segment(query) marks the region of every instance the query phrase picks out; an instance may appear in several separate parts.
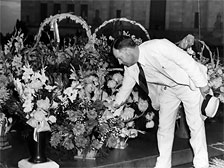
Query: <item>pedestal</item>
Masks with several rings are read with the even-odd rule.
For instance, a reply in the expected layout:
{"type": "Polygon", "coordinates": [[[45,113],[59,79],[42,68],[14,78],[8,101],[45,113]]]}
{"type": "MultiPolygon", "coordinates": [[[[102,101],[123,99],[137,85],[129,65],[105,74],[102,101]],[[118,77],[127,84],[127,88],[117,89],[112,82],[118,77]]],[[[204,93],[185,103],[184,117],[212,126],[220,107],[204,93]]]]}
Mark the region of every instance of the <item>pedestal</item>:
{"type": "Polygon", "coordinates": [[[21,168],[59,168],[59,165],[55,162],[51,160],[48,159],[49,161],[42,163],[35,163],[37,164],[29,162],[28,159],[23,159],[18,162],[18,167],[21,168]]]}

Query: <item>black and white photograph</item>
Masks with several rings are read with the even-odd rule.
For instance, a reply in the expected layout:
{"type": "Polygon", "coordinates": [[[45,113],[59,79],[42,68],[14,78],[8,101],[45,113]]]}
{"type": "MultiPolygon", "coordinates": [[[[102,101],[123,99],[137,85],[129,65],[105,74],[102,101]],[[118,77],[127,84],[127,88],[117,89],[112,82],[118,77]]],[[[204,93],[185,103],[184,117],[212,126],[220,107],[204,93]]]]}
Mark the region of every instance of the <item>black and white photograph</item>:
{"type": "Polygon", "coordinates": [[[224,168],[224,17],[224,0],[0,0],[0,168],[224,168]]]}

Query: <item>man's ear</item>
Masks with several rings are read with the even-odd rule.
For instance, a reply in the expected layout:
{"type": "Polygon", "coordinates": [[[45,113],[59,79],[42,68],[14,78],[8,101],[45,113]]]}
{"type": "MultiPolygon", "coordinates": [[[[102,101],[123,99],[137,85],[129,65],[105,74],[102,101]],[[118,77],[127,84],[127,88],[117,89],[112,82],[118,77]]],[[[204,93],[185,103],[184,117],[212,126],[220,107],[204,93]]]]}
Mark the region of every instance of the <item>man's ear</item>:
{"type": "Polygon", "coordinates": [[[132,53],[132,49],[127,47],[125,48],[123,48],[125,53],[125,54],[130,55],[128,54],[132,53]]]}
{"type": "Polygon", "coordinates": [[[127,52],[127,48],[123,48],[118,51],[121,53],[126,54],[127,52]]]}

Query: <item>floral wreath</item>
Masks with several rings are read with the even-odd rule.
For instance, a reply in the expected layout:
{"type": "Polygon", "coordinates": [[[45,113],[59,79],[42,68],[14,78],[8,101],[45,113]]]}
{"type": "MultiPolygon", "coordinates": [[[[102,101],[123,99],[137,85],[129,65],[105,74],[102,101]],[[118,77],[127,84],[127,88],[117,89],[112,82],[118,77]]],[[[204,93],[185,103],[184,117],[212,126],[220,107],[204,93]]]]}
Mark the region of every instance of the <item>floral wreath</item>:
{"type": "Polygon", "coordinates": [[[108,24],[114,22],[121,21],[130,23],[139,27],[142,29],[148,39],[150,39],[150,37],[146,29],[139,23],[135,21],[127,19],[128,18],[114,18],[109,20],[108,20],[104,22],[97,28],[95,30],[93,34],[94,39],[95,38],[97,33],[100,29],[104,27],[108,24]]]}
{"type": "Polygon", "coordinates": [[[87,23],[82,17],[74,15],[70,13],[64,13],[60,14],[57,14],[48,18],[47,18],[42,22],[38,31],[38,33],[35,37],[36,43],[34,46],[34,49],[40,40],[41,35],[43,30],[46,25],[50,24],[51,30],[54,31],[54,38],[56,38],[57,42],[60,42],[58,27],[58,22],[62,21],[64,19],[68,18],[75,22],[76,23],[80,23],[83,28],[85,29],[87,37],[88,37],[89,41],[93,38],[92,37],[90,27],[87,23]]]}

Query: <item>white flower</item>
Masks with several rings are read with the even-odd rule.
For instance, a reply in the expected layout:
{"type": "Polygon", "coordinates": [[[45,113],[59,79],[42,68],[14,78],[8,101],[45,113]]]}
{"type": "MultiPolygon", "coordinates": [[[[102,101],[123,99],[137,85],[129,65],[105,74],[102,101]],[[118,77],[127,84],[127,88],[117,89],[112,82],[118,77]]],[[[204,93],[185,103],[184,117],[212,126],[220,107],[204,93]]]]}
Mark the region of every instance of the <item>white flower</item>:
{"type": "Polygon", "coordinates": [[[37,104],[36,102],[37,106],[37,108],[43,109],[44,110],[48,110],[50,107],[50,101],[48,97],[44,98],[46,99],[37,100],[37,104]]]}
{"type": "Polygon", "coordinates": [[[138,104],[138,108],[141,112],[145,112],[147,110],[148,106],[148,101],[146,100],[144,100],[140,98],[138,104]]]}
{"type": "Polygon", "coordinates": [[[71,87],[67,87],[63,92],[63,94],[67,95],[68,97],[72,95],[73,88],[71,87]]]}
{"type": "Polygon", "coordinates": [[[135,129],[129,129],[129,138],[134,138],[138,136],[138,131],[135,129]]]}
{"type": "Polygon", "coordinates": [[[93,82],[93,77],[95,77],[91,75],[91,76],[85,78],[85,82],[88,84],[93,82]]]}
{"type": "Polygon", "coordinates": [[[220,66],[217,70],[217,74],[222,75],[223,73],[222,68],[220,66]]]}
{"type": "Polygon", "coordinates": [[[113,115],[114,114],[109,111],[109,110],[105,110],[102,116],[103,119],[107,120],[114,117],[113,115]]]}
{"type": "Polygon", "coordinates": [[[219,88],[222,84],[222,77],[216,77],[218,78],[211,79],[209,82],[210,86],[214,88],[215,89],[219,88]]]}
{"type": "Polygon", "coordinates": [[[78,94],[81,99],[83,99],[85,96],[85,91],[82,87],[79,91],[78,89],[78,94]]]}
{"type": "Polygon", "coordinates": [[[113,41],[115,39],[111,36],[109,36],[109,40],[113,41]]]}
{"type": "Polygon", "coordinates": [[[27,113],[31,112],[33,108],[34,103],[33,105],[32,101],[29,100],[25,100],[22,106],[23,108],[24,106],[24,112],[27,113]]]}
{"type": "Polygon", "coordinates": [[[126,126],[129,127],[133,127],[134,125],[134,121],[131,121],[127,123],[126,126]]]}
{"type": "Polygon", "coordinates": [[[100,90],[97,88],[95,88],[94,92],[94,96],[92,98],[93,101],[99,100],[101,95],[101,90],[100,90]]]}
{"type": "Polygon", "coordinates": [[[33,68],[30,68],[29,64],[26,68],[26,66],[23,66],[24,73],[23,74],[22,79],[26,82],[28,82],[32,74],[33,76],[34,72],[32,69],[33,68]]]}
{"type": "Polygon", "coordinates": [[[154,117],[155,115],[152,111],[151,113],[147,113],[145,117],[148,121],[152,120],[154,117]]]}
{"type": "Polygon", "coordinates": [[[85,90],[87,93],[90,93],[94,91],[94,85],[90,83],[86,85],[85,90]]]}
{"type": "Polygon", "coordinates": [[[35,95],[35,90],[29,87],[25,87],[22,93],[21,97],[25,99],[28,99],[33,100],[33,95],[35,95]]]}
{"type": "Polygon", "coordinates": [[[68,96],[68,97],[71,101],[72,102],[77,98],[78,90],[71,87],[69,87],[65,89],[63,93],[68,96]]]}
{"type": "Polygon", "coordinates": [[[15,79],[14,77],[13,82],[15,86],[16,91],[17,91],[20,96],[23,95],[23,91],[22,84],[20,80],[21,79],[15,79]]]}
{"type": "Polygon", "coordinates": [[[102,67],[103,68],[105,69],[110,65],[106,62],[105,62],[102,67]]]}
{"type": "Polygon", "coordinates": [[[47,90],[50,92],[56,88],[58,86],[54,86],[46,85],[45,88],[47,90]]]}
{"type": "Polygon", "coordinates": [[[224,86],[223,84],[220,88],[220,90],[223,94],[224,92],[224,86]]]}
{"type": "Polygon", "coordinates": [[[72,81],[71,87],[74,89],[81,89],[82,88],[81,84],[77,81],[72,81]]]}
{"type": "Polygon", "coordinates": [[[130,132],[127,128],[122,128],[120,136],[124,138],[124,137],[129,136],[130,132]]]}
{"type": "Polygon", "coordinates": [[[40,79],[42,83],[46,83],[47,80],[48,82],[48,78],[45,74],[45,68],[41,69],[41,76],[38,78],[40,79]]]}
{"type": "Polygon", "coordinates": [[[132,91],[133,99],[134,102],[138,102],[139,99],[138,92],[134,91],[132,91]]]}
{"type": "Polygon", "coordinates": [[[43,83],[39,80],[33,80],[29,85],[30,88],[36,90],[42,89],[43,85],[43,83]]]}
{"type": "Polygon", "coordinates": [[[102,93],[102,100],[107,100],[108,96],[108,93],[104,91],[102,93]]]}
{"type": "Polygon", "coordinates": [[[112,78],[112,79],[118,83],[119,84],[121,84],[123,80],[123,76],[119,73],[115,73],[112,78]]]}
{"type": "Polygon", "coordinates": [[[108,88],[115,88],[117,84],[115,80],[109,80],[107,83],[108,88]]]}
{"type": "Polygon", "coordinates": [[[52,123],[56,123],[56,119],[57,120],[55,116],[51,115],[48,117],[48,120],[52,123]]]}
{"type": "Polygon", "coordinates": [[[224,93],[220,93],[222,94],[219,94],[218,98],[219,98],[222,103],[224,103],[224,93]]]}
{"type": "Polygon", "coordinates": [[[209,68],[209,65],[208,68],[208,72],[207,72],[209,76],[213,76],[211,75],[214,74],[214,69],[213,68],[209,68]]]}
{"type": "Polygon", "coordinates": [[[129,107],[125,107],[125,108],[122,114],[121,113],[121,117],[123,120],[127,120],[130,119],[134,117],[134,114],[135,110],[133,108],[129,107]]]}
{"type": "Polygon", "coordinates": [[[153,128],[154,126],[154,121],[152,120],[146,123],[146,128],[153,128]]]}
{"type": "Polygon", "coordinates": [[[60,104],[54,101],[53,102],[51,106],[51,108],[56,109],[59,105],[60,104]]]}

